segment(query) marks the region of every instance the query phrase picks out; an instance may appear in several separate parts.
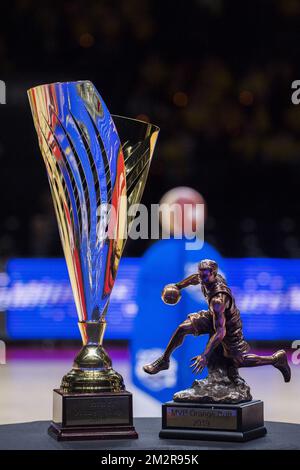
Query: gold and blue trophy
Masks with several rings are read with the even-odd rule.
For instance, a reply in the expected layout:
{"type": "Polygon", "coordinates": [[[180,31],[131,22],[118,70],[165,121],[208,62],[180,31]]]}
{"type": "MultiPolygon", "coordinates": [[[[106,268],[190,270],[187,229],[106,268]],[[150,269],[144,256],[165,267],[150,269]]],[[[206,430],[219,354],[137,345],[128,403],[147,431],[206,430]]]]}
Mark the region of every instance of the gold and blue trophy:
{"type": "Polygon", "coordinates": [[[125,388],[122,376],[112,368],[112,361],[103,347],[103,339],[106,326],[106,315],[120,260],[129,231],[142,196],[159,130],[156,126],[140,121],[110,114],[102,98],[89,80],[41,85],[28,90],[28,94],[40,148],[46,167],[61,239],[79,320],[78,324],[82,339],[83,345],[75,359],[72,369],[63,378],[59,389],[54,390],[53,407],[53,420],[48,432],[57,439],[92,439],[137,438],[132,416],[132,396],[125,388]]]}

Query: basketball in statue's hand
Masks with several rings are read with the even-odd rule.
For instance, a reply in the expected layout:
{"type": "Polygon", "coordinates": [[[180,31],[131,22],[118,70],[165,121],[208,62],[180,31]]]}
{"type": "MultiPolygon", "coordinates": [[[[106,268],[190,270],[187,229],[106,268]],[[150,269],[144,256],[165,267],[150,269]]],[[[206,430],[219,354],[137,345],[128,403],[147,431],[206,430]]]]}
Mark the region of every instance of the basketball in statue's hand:
{"type": "Polygon", "coordinates": [[[176,305],[179,301],[181,299],[181,295],[180,290],[175,284],[170,284],[165,286],[162,292],[161,299],[162,297],[163,302],[169,305],[176,305]]]}

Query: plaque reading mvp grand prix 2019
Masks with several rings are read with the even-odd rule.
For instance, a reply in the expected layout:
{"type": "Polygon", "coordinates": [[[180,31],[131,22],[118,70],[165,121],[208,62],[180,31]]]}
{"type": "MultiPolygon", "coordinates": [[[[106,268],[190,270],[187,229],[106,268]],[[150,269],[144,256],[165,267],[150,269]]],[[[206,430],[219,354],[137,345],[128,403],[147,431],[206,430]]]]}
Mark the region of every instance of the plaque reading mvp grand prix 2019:
{"type": "Polygon", "coordinates": [[[212,428],[217,429],[235,430],[237,426],[237,410],[220,408],[221,409],[199,409],[191,407],[181,408],[169,406],[166,412],[167,414],[166,419],[169,426],[182,427],[199,428],[199,427],[208,429],[212,428]]]}
{"type": "Polygon", "coordinates": [[[263,402],[258,400],[235,404],[217,403],[200,403],[178,402],[174,401],[166,403],[162,406],[162,429],[160,433],[160,437],[186,438],[195,439],[227,440],[240,441],[249,440],[265,434],[263,406],[263,402]]]}

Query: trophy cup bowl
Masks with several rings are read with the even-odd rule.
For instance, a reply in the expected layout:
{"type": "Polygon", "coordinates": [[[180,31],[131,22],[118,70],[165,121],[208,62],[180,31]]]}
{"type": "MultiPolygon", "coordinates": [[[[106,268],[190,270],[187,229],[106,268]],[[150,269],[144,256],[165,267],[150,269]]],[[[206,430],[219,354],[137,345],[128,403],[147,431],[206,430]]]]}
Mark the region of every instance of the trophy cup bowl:
{"type": "Polygon", "coordinates": [[[75,359],[71,370],[63,377],[60,389],[54,390],[53,422],[49,432],[57,439],[75,439],[137,437],[132,422],[132,396],[125,388],[122,376],[112,368],[112,361],[103,347],[103,341],[106,325],[106,315],[120,260],[131,224],[142,196],[158,134],[159,128],[149,123],[110,114],[102,98],[89,80],[41,85],[30,89],[28,94],[35,127],[50,186],[62,244],[78,315],[78,323],[83,345],[75,359]]]}

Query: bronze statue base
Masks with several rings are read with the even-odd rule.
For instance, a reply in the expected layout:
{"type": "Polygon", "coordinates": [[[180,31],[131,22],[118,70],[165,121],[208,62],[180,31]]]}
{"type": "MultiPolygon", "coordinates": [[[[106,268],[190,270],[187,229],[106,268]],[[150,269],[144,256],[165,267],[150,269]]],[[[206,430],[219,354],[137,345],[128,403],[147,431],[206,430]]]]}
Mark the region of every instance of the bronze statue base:
{"type": "Polygon", "coordinates": [[[133,425],[132,404],[132,394],[126,391],[116,392],[88,393],[68,393],[64,392],[60,389],[55,389],[53,399],[53,421],[48,430],[49,435],[57,440],[80,440],[129,439],[139,438],[133,425]]]}
{"type": "Polygon", "coordinates": [[[162,438],[183,439],[216,440],[242,442],[251,440],[265,435],[267,431],[264,425],[263,410],[263,402],[258,400],[236,404],[213,404],[195,403],[187,402],[183,403],[173,401],[167,403],[162,406],[162,429],[159,435],[162,438]]]}
{"type": "Polygon", "coordinates": [[[218,368],[210,369],[207,377],[200,380],[195,380],[190,388],[176,392],[173,397],[174,402],[206,403],[227,404],[237,404],[243,402],[248,402],[252,400],[252,397],[249,385],[245,381],[236,370],[236,376],[233,378],[229,376],[227,371],[221,367],[218,368]]]}
{"type": "Polygon", "coordinates": [[[209,359],[208,364],[208,374],[206,378],[194,381],[190,388],[176,392],[173,397],[174,402],[183,402],[217,404],[239,404],[243,402],[252,402],[252,397],[250,387],[239,374],[239,370],[235,367],[232,359],[226,358],[223,353],[223,349],[219,346],[214,350],[209,359]]]}

